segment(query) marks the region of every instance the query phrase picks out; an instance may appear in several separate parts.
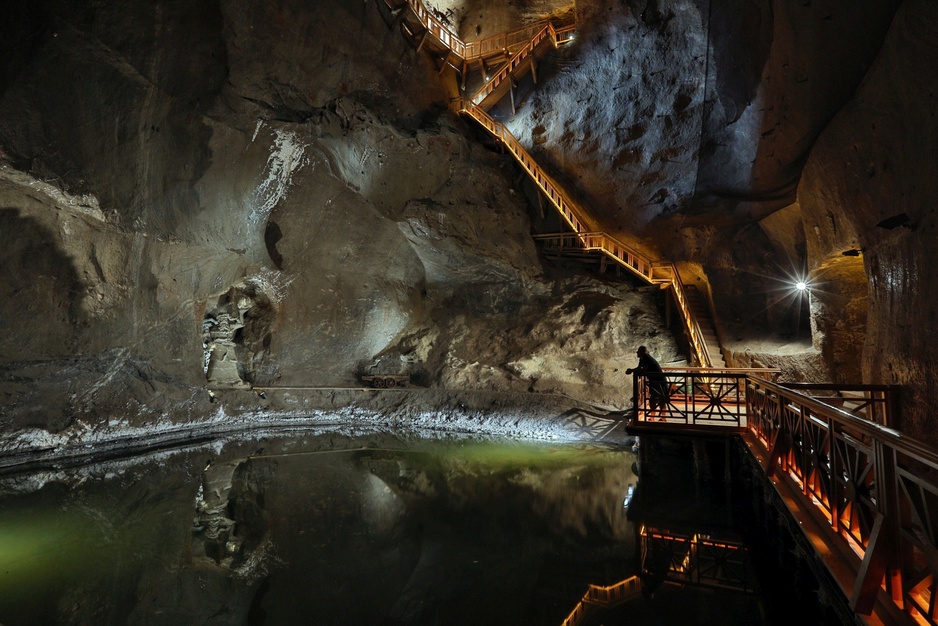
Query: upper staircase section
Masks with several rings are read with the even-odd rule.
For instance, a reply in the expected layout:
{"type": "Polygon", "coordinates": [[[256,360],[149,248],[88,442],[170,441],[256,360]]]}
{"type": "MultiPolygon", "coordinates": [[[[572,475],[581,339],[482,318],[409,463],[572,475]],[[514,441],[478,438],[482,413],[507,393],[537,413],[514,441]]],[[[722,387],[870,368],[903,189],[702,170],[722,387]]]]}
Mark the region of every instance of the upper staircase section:
{"type": "MultiPolygon", "coordinates": [[[[387,9],[407,34],[419,41],[418,48],[429,47],[444,55],[444,61],[456,69],[465,72],[470,63],[478,62],[484,74],[487,68],[486,63],[496,59],[503,60],[514,55],[521,49],[529,45],[545,28],[549,21],[540,22],[502,33],[474,42],[464,42],[454,33],[419,0],[379,0],[387,9]]],[[[570,25],[555,27],[551,25],[550,33],[555,45],[572,40],[576,26],[570,25]]]]}
{"type": "Polygon", "coordinates": [[[552,49],[571,40],[574,32],[574,26],[568,26],[561,29],[555,28],[551,22],[547,21],[533,35],[493,76],[486,76],[484,85],[470,98],[473,104],[487,110],[512,89],[515,81],[525,74],[530,71],[536,84],[536,59],[552,49]]]}

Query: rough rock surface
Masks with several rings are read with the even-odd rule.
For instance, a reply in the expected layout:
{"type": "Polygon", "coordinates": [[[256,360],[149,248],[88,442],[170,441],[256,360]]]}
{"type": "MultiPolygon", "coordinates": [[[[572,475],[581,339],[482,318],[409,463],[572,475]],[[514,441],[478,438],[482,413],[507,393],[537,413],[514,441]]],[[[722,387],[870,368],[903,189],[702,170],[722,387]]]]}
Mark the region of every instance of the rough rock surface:
{"type": "Polygon", "coordinates": [[[869,306],[862,360],[863,378],[870,382],[902,385],[903,430],[934,441],[933,414],[938,398],[938,383],[934,374],[938,363],[931,338],[938,309],[934,219],[938,184],[934,171],[938,133],[936,86],[938,82],[938,52],[934,46],[938,7],[925,0],[904,1],[892,24],[881,51],[853,99],[835,117],[820,138],[809,159],[799,193],[804,213],[809,255],[816,266],[827,260],[862,259],[869,306]]]}
{"type": "MultiPolygon", "coordinates": [[[[0,29],[0,283],[0,429],[61,429],[204,419],[217,411],[206,386],[352,386],[363,373],[407,373],[424,386],[511,392],[550,392],[621,409],[633,346],[644,342],[663,363],[682,361],[676,340],[663,326],[659,292],[543,264],[528,234],[551,227],[508,156],[487,149],[479,130],[446,111],[453,78],[386,22],[380,3],[227,0],[194,5],[180,1],[75,3],[47,0],[14,4],[0,29]]],[[[586,0],[576,3],[577,38],[539,63],[538,82],[520,81],[518,114],[506,122],[544,166],[589,208],[598,225],[658,257],[673,260],[712,299],[730,364],[776,364],[793,378],[902,384],[905,427],[932,440],[928,412],[938,398],[929,335],[938,301],[932,294],[935,116],[935,8],[927,0],[787,3],[782,1],[586,0]],[[810,271],[810,297],[793,298],[789,284],[810,271]]],[[[433,4],[468,40],[569,8],[569,3],[532,1],[503,6],[477,2],[433,4]]]]}
{"type": "Polygon", "coordinates": [[[442,94],[431,60],[414,54],[373,5],[228,2],[191,13],[184,2],[166,2],[129,8],[106,3],[84,12],[63,2],[21,10],[33,36],[7,64],[0,100],[0,216],[4,272],[2,310],[8,329],[0,345],[4,428],[86,429],[196,421],[217,412],[207,387],[289,386],[356,386],[362,373],[405,373],[429,388],[559,392],[617,409],[627,405],[625,370],[636,343],[647,343],[664,362],[682,360],[673,337],[661,330],[660,298],[630,283],[545,273],[531,237],[526,200],[511,187],[516,173],[510,160],[471,141],[465,125],[435,103],[442,94]],[[61,108],[49,99],[54,92],[73,93],[74,106],[61,108]],[[331,37],[334,28],[355,37],[331,37]]]}

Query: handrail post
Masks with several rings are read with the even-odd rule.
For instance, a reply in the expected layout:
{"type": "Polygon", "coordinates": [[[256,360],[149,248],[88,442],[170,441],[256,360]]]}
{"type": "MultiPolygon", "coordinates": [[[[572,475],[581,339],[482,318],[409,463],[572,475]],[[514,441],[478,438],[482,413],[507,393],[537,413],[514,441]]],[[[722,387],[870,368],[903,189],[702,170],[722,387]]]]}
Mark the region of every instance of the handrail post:
{"type": "Polygon", "coordinates": [[[873,453],[876,472],[875,477],[878,492],[877,503],[877,513],[850,601],[851,608],[859,614],[868,615],[872,613],[880,587],[885,576],[887,590],[895,604],[901,608],[904,603],[901,572],[898,561],[901,525],[900,520],[899,493],[896,451],[881,440],[873,440],[873,453]]]}
{"type": "Polygon", "coordinates": [[[632,376],[633,380],[633,394],[632,398],[633,408],[633,416],[632,421],[637,424],[639,421],[639,391],[638,374],[633,372],[632,376]]]}

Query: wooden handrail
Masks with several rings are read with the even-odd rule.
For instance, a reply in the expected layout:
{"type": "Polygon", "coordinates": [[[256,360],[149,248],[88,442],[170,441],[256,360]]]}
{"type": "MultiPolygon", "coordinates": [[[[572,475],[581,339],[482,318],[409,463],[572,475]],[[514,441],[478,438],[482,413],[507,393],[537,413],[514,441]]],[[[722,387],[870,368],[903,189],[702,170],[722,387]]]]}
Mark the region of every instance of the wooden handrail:
{"type": "Polygon", "coordinates": [[[556,32],[552,24],[548,20],[508,61],[495,75],[486,80],[482,87],[470,98],[473,104],[478,105],[487,97],[495,91],[502,82],[510,76],[513,71],[523,63],[528,57],[534,53],[540,43],[550,35],[553,44],[557,46],[556,32]]]}
{"type": "Polygon", "coordinates": [[[676,300],[693,349],[699,363],[708,368],[713,362],[703,337],[701,327],[689,307],[686,290],[674,263],[656,262],[635,249],[607,234],[586,229],[587,218],[584,211],[576,205],[533,159],[520,143],[510,132],[505,125],[495,120],[468,98],[458,98],[453,101],[457,112],[470,116],[501,141],[555,208],[573,232],[570,237],[575,239],[582,249],[601,251],[640,277],[651,283],[663,283],[670,286],[676,300]]]}
{"type": "Polygon", "coordinates": [[[798,494],[800,510],[811,512],[832,529],[841,542],[843,555],[859,554],[859,560],[853,560],[850,577],[838,577],[854,611],[869,616],[883,600],[911,616],[910,623],[938,624],[934,582],[938,580],[938,564],[932,556],[938,552],[938,520],[933,516],[938,507],[938,450],[886,427],[861,418],[779,384],[749,378],[747,382],[747,411],[751,445],[763,446],[766,474],[784,479],[792,492],[798,494]],[[919,584],[927,579],[933,581],[929,586],[919,584]]]}
{"type": "MultiPolygon", "coordinates": [[[[427,8],[421,0],[405,0],[408,6],[427,31],[461,60],[466,61],[478,60],[493,55],[510,53],[514,47],[529,43],[534,34],[544,29],[546,24],[550,24],[550,20],[544,20],[535,24],[508,31],[474,42],[465,42],[427,8]]],[[[573,24],[563,26],[558,29],[551,29],[555,39],[555,46],[572,40],[576,28],[573,24]]]]}
{"type": "MultiPolygon", "coordinates": [[[[457,112],[471,116],[504,144],[570,227],[585,249],[596,249],[606,254],[631,271],[651,283],[666,284],[670,287],[677,303],[695,356],[701,365],[710,366],[713,362],[703,337],[703,333],[688,304],[686,290],[674,263],[654,261],[623,243],[604,233],[591,232],[586,226],[588,219],[585,212],[576,205],[533,159],[506,127],[492,118],[477,105],[510,75],[511,71],[521,64],[547,36],[551,36],[555,45],[572,40],[575,27],[569,25],[557,30],[548,19],[497,74],[472,98],[458,98],[453,101],[457,112]]],[[[418,0],[406,0],[408,5],[427,30],[453,53],[465,60],[468,54],[482,54],[482,50],[496,40],[505,42],[505,50],[511,37],[516,37],[527,29],[521,29],[505,34],[504,41],[499,36],[479,42],[479,48],[471,50],[418,0]]]]}

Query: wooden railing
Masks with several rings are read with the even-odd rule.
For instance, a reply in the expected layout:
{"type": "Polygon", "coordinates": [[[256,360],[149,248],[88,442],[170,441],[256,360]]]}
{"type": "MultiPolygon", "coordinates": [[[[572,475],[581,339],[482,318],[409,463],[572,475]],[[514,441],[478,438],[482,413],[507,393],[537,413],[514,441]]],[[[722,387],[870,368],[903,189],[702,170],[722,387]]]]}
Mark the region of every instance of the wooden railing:
{"type": "Polygon", "coordinates": [[[748,378],[746,384],[748,428],[766,452],[765,472],[785,481],[800,498],[800,509],[813,511],[844,545],[841,556],[851,562],[852,576],[839,579],[854,611],[869,616],[881,595],[911,623],[938,625],[938,452],[923,443],[782,386],[767,381],[748,378]]]}
{"type": "Polygon", "coordinates": [[[562,626],[576,626],[585,616],[592,606],[613,607],[639,596],[641,592],[641,579],[637,576],[633,576],[611,586],[599,586],[590,584],[587,591],[565,620],[562,622],[562,626]]]}
{"type": "Polygon", "coordinates": [[[742,432],[746,427],[746,381],[751,377],[774,379],[780,371],[776,369],[663,368],[660,380],[650,380],[647,374],[637,374],[633,376],[633,425],[654,424],[666,424],[670,427],[680,425],[700,430],[717,429],[723,432],[742,432]]]}
{"type": "Polygon", "coordinates": [[[666,284],[671,288],[681,314],[695,356],[699,365],[710,366],[713,362],[703,337],[703,333],[689,306],[686,289],[674,264],[654,261],[642,253],[606,233],[593,231],[587,225],[585,214],[537,164],[520,143],[503,124],[495,120],[483,110],[464,97],[453,100],[457,112],[468,115],[475,120],[504,145],[574,232],[564,235],[571,246],[575,240],[584,250],[599,250],[640,277],[652,283],[666,284]]]}
{"type": "MultiPolygon", "coordinates": [[[[461,61],[468,62],[498,55],[510,55],[520,46],[526,45],[538,32],[544,29],[549,20],[522,27],[473,42],[464,42],[425,6],[421,0],[405,0],[406,4],[430,35],[451,51],[461,61]]],[[[571,24],[551,29],[556,45],[571,41],[575,33],[575,25],[571,24]]],[[[393,5],[385,0],[389,8],[394,9],[393,5]]]]}
{"type": "Polygon", "coordinates": [[[471,96],[471,101],[476,105],[480,105],[486,98],[497,90],[505,80],[511,78],[513,72],[529,60],[535,53],[537,47],[549,37],[553,45],[557,46],[557,33],[553,25],[548,21],[522,46],[494,76],[487,77],[481,89],[471,96]]]}
{"type": "Polygon", "coordinates": [[[783,383],[784,387],[798,391],[829,405],[842,409],[852,414],[889,428],[899,428],[897,417],[898,413],[899,387],[892,385],[859,385],[816,383],[783,383]]]}

